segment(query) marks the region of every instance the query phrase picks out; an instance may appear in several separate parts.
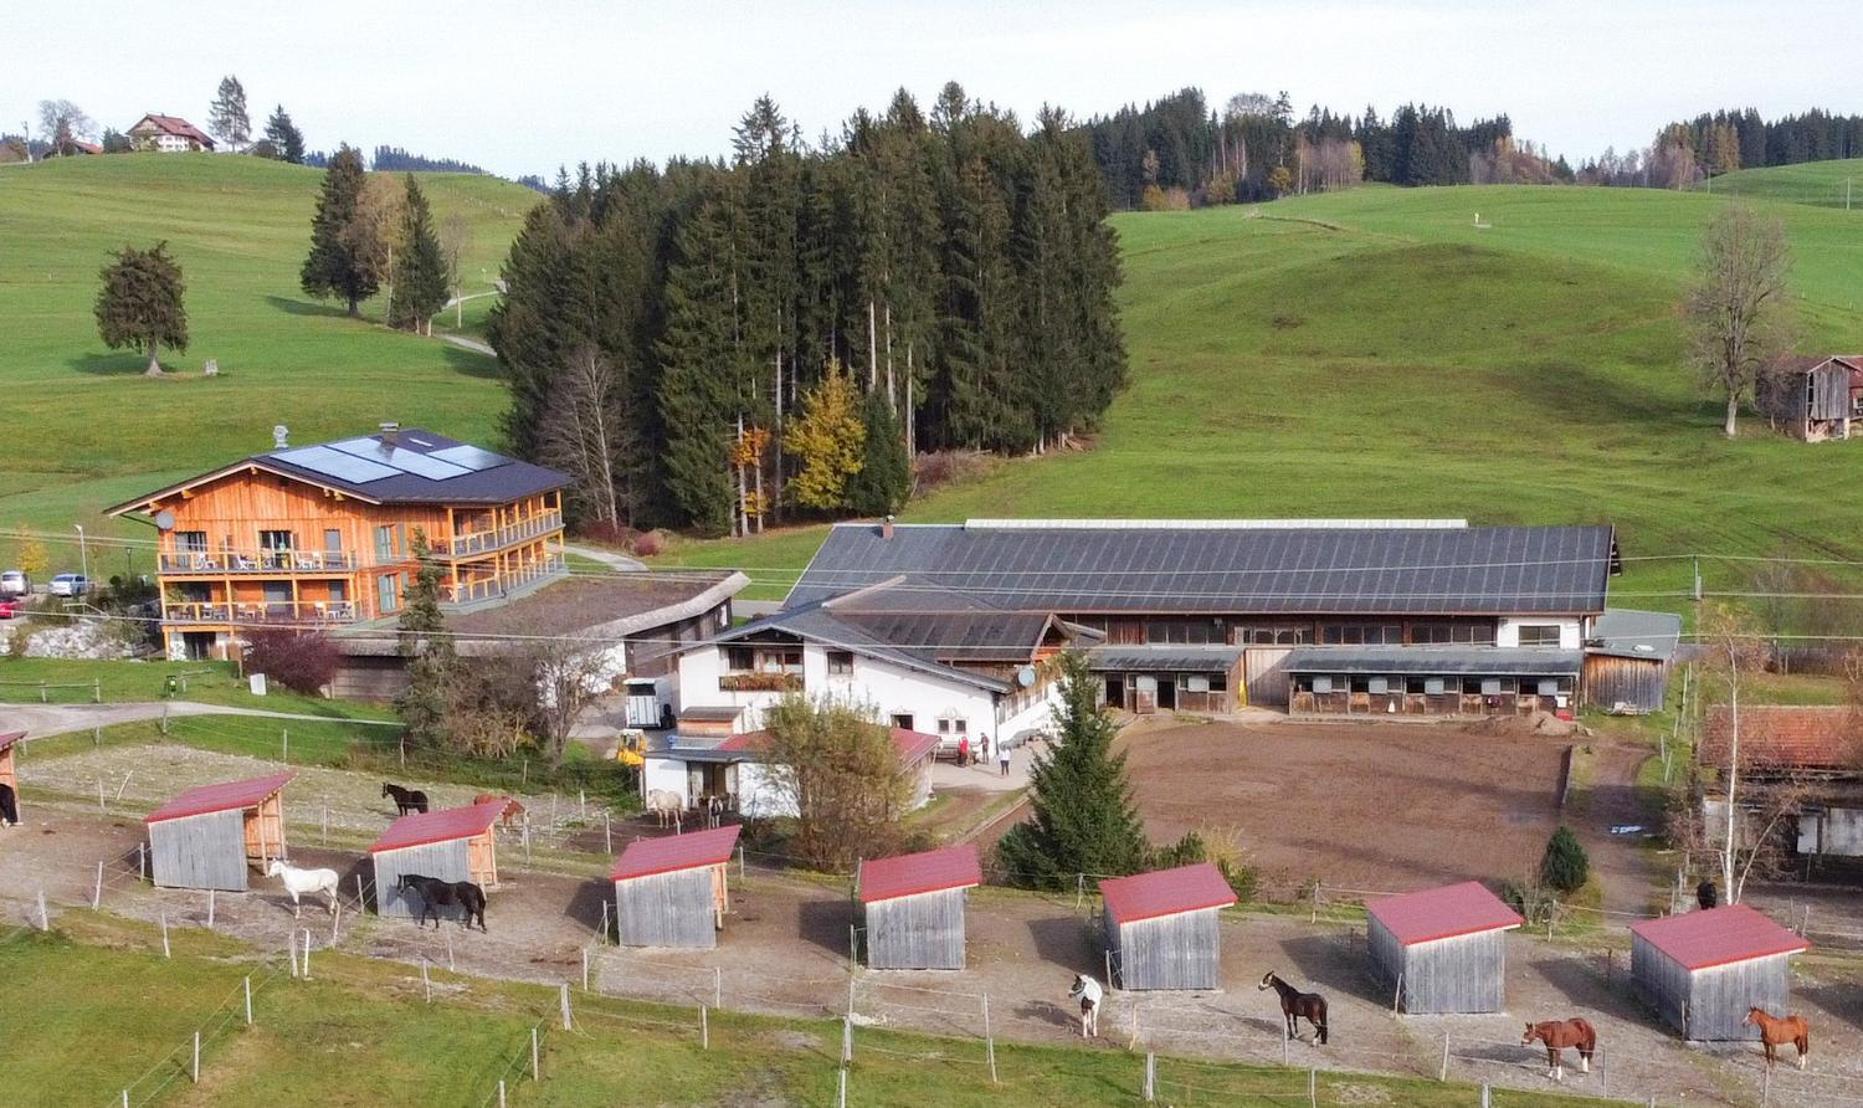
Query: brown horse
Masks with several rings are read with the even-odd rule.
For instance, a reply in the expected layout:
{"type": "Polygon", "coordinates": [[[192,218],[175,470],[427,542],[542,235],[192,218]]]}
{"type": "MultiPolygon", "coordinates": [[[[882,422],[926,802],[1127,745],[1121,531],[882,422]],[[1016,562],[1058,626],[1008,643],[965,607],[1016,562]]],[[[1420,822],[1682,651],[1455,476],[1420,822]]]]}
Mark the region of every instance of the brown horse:
{"type": "Polygon", "coordinates": [[[1547,1076],[1557,1081],[1563,1081],[1563,1049],[1574,1046],[1579,1053],[1581,1072],[1588,1073],[1596,1047],[1596,1033],[1591,1024],[1583,1018],[1573,1018],[1562,1021],[1547,1021],[1536,1024],[1528,1022],[1521,1042],[1524,1047],[1537,1039],[1544,1043],[1547,1053],[1549,1068],[1547,1076]]]}
{"type": "Polygon", "coordinates": [[[1742,1023],[1755,1026],[1760,1030],[1767,1066],[1771,1067],[1776,1062],[1776,1050],[1781,1045],[1790,1041],[1796,1048],[1799,1068],[1803,1069],[1807,1067],[1809,1048],[1809,1022],[1803,1017],[1795,1014],[1782,1018],[1773,1017],[1761,1008],[1754,1007],[1750,1009],[1742,1023]]]}
{"type": "Polygon", "coordinates": [[[502,800],[505,801],[500,817],[500,824],[508,830],[525,815],[526,808],[514,798],[508,798],[500,794],[480,793],[473,798],[473,806],[502,800]]]}
{"type": "Polygon", "coordinates": [[[1272,988],[1277,992],[1284,1017],[1285,1031],[1288,1038],[1297,1038],[1298,1020],[1305,1018],[1314,1027],[1314,1045],[1324,1045],[1328,1042],[1327,1003],[1322,995],[1301,992],[1270,971],[1263,978],[1257,989],[1264,990],[1272,988]]]}

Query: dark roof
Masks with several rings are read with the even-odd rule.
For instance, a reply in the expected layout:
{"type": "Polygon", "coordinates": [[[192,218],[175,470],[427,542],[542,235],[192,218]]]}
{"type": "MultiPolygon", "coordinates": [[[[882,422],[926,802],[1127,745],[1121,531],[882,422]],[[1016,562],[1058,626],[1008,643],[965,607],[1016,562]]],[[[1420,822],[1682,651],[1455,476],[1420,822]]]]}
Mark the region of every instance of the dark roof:
{"type": "Polygon", "coordinates": [[[202,786],[185,791],[145,816],[145,823],[150,824],[218,812],[243,809],[258,806],[296,776],[295,771],[287,771],[262,777],[202,786]]]}
{"type": "Polygon", "coordinates": [[[1236,894],[1214,864],[1205,862],[1126,877],[1102,879],[1098,883],[1107,911],[1115,922],[1122,925],[1158,917],[1205,909],[1225,907],[1237,902],[1236,894]]]}
{"type": "Polygon", "coordinates": [[[1592,623],[1592,633],[1586,644],[1587,653],[1667,662],[1673,658],[1682,632],[1682,618],[1672,613],[1619,609],[1608,609],[1592,623]]]}
{"type": "Polygon", "coordinates": [[[1281,666],[1288,673],[1450,676],[1563,676],[1577,674],[1582,666],[1582,652],[1544,648],[1519,648],[1476,646],[1357,646],[1349,647],[1301,647],[1290,652],[1281,666]]]}
{"type": "Polygon", "coordinates": [[[1258,522],[1160,523],[1144,521],[974,521],[960,525],[898,525],[887,539],[875,525],[838,524],[789,595],[787,605],[797,607],[902,576],[899,587],[952,589],[1004,609],[1074,613],[1117,612],[1485,614],[1602,612],[1608,575],[1616,568],[1614,537],[1608,526],[1504,527],[1472,528],[1456,524],[1398,523],[1343,525],[1258,522]]]}
{"type": "Polygon", "coordinates": [[[1152,646],[1104,645],[1088,650],[1085,656],[1091,670],[1105,672],[1215,672],[1229,670],[1241,656],[1243,646],[1204,645],[1160,645],[1152,646]]]}
{"type": "Polygon", "coordinates": [[[473,837],[487,833],[501,816],[508,802],[508,798],[501,797],[478,804],[406,815],[397,819],[369,849],[372,854],[473,837]]]}
{"type": "Polygon", "coordinates": [[[862,862],[858,877],[858,895],[863,904],[934,892],[973,887],[982,884],[979,850],[975,843],[963,843],[938,849],[862,862]]]}
{"type": "Polygon", "coordinates": [[[1809,942],[1747,905],[1736,904],[1633,923],[1630,930],[1687,970],[1697,970],[1780,954],[1810,950],[1809,942]]]}
{"type": "MultiPolygon", "coordinates": [[[[1740,708],[1741,765],[1753,769],[1793,769],[1831,771],[1851,770],[1863,771],[1863,722],[1850,706],[1810,706],[1750,705],[1740,708]]],[[[1725,766],[1731,744],[1732,716],[1726,704],[1708,706],[1697,756],[1702,765],[1725,766]]]]}
{"type": "Polygon", "coordinates": [[[835,607],[834,616],[893,646],[924,651],[941,661],[1015,664],[1031,661],[1053,617],[1039,612],[968,611],[960,612],[848,612],[835,607]]]}
{"type": "Polygon", "coordinates": [[[871,657],[996,692],[1008,691],[1008,683],[959,667],[943,664],[930,648],[900,646],[884,640],[862,625],[841,617],[820,603],[788,608],[750,621],[685,650],[738,642],[768,632],[778,632],[871,657]]]}
{"type": "Polygon", "coordinates": [[[1389,930],[1399,943],[1406,946],[1483,932],[1518,927],[1526,921],[1521,916],[1477,881],[1468,882],[1368,901],[1365,909],[1389,930]]]}
{"type": "Polygon", "coordinates": [[[714,829],[639,840],[627,845],[611,871],[611,880],[618,881],[640,878],[675,871],[728,863],[741,831],[741,825],[732,824],[714,829]]]}

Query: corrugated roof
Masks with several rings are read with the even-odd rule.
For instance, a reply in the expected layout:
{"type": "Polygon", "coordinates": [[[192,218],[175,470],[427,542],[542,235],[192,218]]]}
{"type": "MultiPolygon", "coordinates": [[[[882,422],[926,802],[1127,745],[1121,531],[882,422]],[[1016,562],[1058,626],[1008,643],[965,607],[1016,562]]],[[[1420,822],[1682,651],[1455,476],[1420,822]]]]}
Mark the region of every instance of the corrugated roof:
{"type": "Polygon", "coordinates": [[[876,639],[904,649],[921,650],[941,661],[983,663],[1026,663],[1033,659],[1052,617],[1045,613],[990,610],[955,612],[852,612],[836,607],[834,618],[861,628],[876,639]]]}
{"type": "Polygon", "coordinates": [[[149,824],[217,812],[255,807],[282,788],[297,775],[294,770],[261,777],[202,786],[183,792],[147,815],[144,822],[149,824]]]}
{"type": "MultiPolygon", "coordinates": [[[[1742,766],[1754,768],[1863,771],[1863,721],[1850,706],[1807,706],[1751,705],[1740,708],[1742,766]]],[[[1732,714],[1725,703],[1708,706],[1697,760],[1706,765],[1725,766],[1732,737],[1732,714]]]]}
{"type": "Polygon", "coordinates": [[[1434,614],[1601,613],[1615,545],[1609,526],[1513,527],[1164,527],[1106,523],[1092,526],[1020,526],[942,525],[898,526],[888,539],[872,524],[837,525],[787,599],[790,606],[806,605],[905,574],[922,585],[957,590],[1006,609],[1085,613],[1122,611],[1340,614],[1363,613],[1434,614]]]}
{"type": "Polygon", "coordinates": [[[1098,884],[1107,911],[1117,923],[1124,924],[1190,911],[1230,906],[1238,901],[1234,891],[1213,864],[1205,862],[1126,877],[1101,879],[1098,884]]]}
{"type": "Polygon", "coordinates": [[[868,903],[933,892],[973,887],[983,883],[978,846],[972,842],[916,853],[862,862],[859,874],[858,889],[860,901],[868,903]]]}
{"type": "Polygon", "coordinates": [[[369,849],[371,854],[478,836],[487,833],[500,817],[507,803],[507,798],[499,798],[479,804],[405,815],[397,819],[369,849]]]}
{"type": "Polygon", "coordinates": [[[1130,671],[1153,672],[1217,672],[1229,670],[1240,657],[1244,648],[1240,646],[1157,645],[1145,646],[1104,645],[1093,648],[1085,654],[1091,670],[1107,672],[1130,671]]]}
{"type": "Polygon", "coordinates": [[[23,730],[0,735],[0,752],[8,749],[25,738],[27,732],[23,730]]]}
{"type": "Polygon", "coordinates": [[[1582,652],[1541,648],[1401,646],[1361,646],[1353,647],[1303,647],[1291,651],[1281,666],[1288,673],[1450,676],[1564,676],[1577,674],[1582,666],[1582,652]]]}
{"type": "Polygon", "coordinates": [[[1810,950],[1809,942],[1746,904],[1735,904],[1652,920],[1640,921],[1631,925],[1632,932],[1688,970],[1699,970],[1768,956],[1810,950]]]}
{"type": "Polygon", "coordinates": [[[742,641],[773,631],[849,651],[994,692],[1009,691],[1008,683],[959,667],[941,663],[929,648],[901,646],[885,641],[864,627],[845,619],[820,604],[812,604],[799,608],[786,609],[745,623],[704,642],[687,647],[686,651],[742,641]]]}
{"type": "Polygon", "coordinates": [[[1683,629],[1681,617],[1672,613],[1619,609],[1608,609],[1592,623],[1592,635],[1585,645],[1589,653],[1666,662],[1673,659],[1683,629]]]}
{"type": "Polygon", "coordinates": [[[611,880],[619,881],[705,866],[722,864],[730,860],[742,827],[734,824],[709,830],[634,841],[626,847],[612,870],[611,880]]]}
{"type": "Polygon", "coordinates": [[[1460,936],[1517,927],[1525,923],[1524,918],[1477,881],[1467,882],[1369,901],[1365,909],[1389,930],[1399,943],[1406,946],[1460,936]]]}

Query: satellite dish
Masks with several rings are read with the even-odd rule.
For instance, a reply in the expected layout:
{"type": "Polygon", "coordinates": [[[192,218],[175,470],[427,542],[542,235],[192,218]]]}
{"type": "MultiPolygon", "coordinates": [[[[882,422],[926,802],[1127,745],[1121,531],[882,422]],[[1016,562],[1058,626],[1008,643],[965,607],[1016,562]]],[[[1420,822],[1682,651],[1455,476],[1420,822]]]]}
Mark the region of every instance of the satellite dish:
{"type": "Polygon", "coordinates": [[[1029,688],[1035,684],[1037,675],[1034,666],[1024,666],[1019,669],[1016,676],[1018,685],[1023,688],[1029,688]]]}
{"type": "Polygon", "coordinates": [[[173,512],[169,510],[160,510],[154,517],[153,521],[158,530],[165,532],[172,530],[175,524],[175,517],[173,512]]]}

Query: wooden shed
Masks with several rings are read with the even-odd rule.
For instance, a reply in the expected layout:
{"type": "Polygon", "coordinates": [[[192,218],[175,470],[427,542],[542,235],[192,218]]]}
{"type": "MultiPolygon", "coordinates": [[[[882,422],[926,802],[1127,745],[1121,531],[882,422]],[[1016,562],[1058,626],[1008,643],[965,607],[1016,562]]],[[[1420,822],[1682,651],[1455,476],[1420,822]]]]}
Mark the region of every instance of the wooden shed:
{"type": "Polygon", "coordinates": [[[1377,973],[1396,988],[1400,1008],[1408,1014],[1486,1013],[1500,1011],[1505,1005],[1505,932],[1523,925],[1525,919],[1477,881],[1468,882],[1369,901],[1366,906],[1368,947],[1377,973]]]}
{"type": "Polygon", "coordinates": [[[1682,630],[1681,619],[1676,614],[1622,609],[1608,609],[1594,621],[1586,640],[1582,686],[1586,703],[1616,714],[1642,714],[1661,710],[1665,705],[1668,683],[1682,630]]]}
{"type": "Polygon", "coordinates": [[[741,825],[730,825],[710,830],[635,841],[624,850],[612,871],[618,943],[630,946],[713,948],[729,907],[726,866],[736,846],[741,825]]]}
{"type": "Polygon", "coordinates": [[[1104,902],[1104,940],[1110,955],[1114,984],[1123,989],[1213,989],[1221,986],[1219,910],[1237,902],[1235,894],[1216,866],[1206,862],[1127,877],[1100,880],[1099,886],[1104,902]]]}
{"type": "Polygon", "coordinates": [[[245,891],[249,886],[250,869],[285,855],[286,843],[281,790],[296,774],[288,771],[268,776],[199,787],[180,794],[145,817],[150,850],[151,877],[155,885],[165,887],[245,891]]]}
{"type": "Polygon", "coordinates": [[[397,887],[402,875],[415,874],[452,882],[470,881],[484,887],[496,887],[498,880],[494,827],[508,801],[502,797],[479,804],[407,815],[398,818],[369,849],[375,876],[377,911],[382,916],[419,918],[423,907],[417,894],[397,887]]]}
{"type": "Polygon", "coordinates": [[[1689,1041],[1721,1041],[1757,1038],[1757,1030],[1742,1024],[1749,1009],[1758,1006],[1778,1015],[1789,1007],[1789,956],[1811,948],[1806,940],[1743,903],[1633,923],[1631,969],[1636,992],[1689,1041]]]}
{"type": "Polygon", "coordinates": [[[18,782],[16,758],[16,749],[24,740],[26,732],[19,731],[0,734],[0,827],[19,823],[18,802],[18,782]]]}
{"type": "Polygon", "coordinates": [[[872,969],[963,969],[966,960],[965,921],[967,890],[983,883],[977,844],[966,843],[934,850],[862,862],[855,884],[866,929],[866,962],[872,969]]]}
{"type": "Polygon", "coordinates": [[[1761,376],[1756,391],[1756,403],[1774,426],[1808,442],[1850,438],[1851,423],[1858,413],[1856,392],[1863,387],[1863,355],[1800,355],[1786,358],[1761,376]]]}

